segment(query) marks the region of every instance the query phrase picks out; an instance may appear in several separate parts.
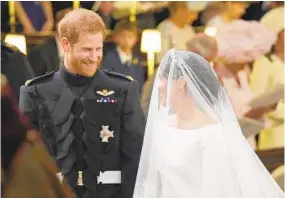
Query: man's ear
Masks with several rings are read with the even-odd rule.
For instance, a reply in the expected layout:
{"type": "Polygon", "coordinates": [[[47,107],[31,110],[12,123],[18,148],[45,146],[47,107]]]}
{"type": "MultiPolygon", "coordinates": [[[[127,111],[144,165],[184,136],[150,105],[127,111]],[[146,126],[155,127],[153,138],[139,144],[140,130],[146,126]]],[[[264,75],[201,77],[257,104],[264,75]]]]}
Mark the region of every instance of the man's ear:
{"type": "Polygon", "coordinates": [[[69,52],[71,48],[71,46],[66,37],[63,37],[61,40],[61,46],[64,51],[65,52],[69,52]]]}

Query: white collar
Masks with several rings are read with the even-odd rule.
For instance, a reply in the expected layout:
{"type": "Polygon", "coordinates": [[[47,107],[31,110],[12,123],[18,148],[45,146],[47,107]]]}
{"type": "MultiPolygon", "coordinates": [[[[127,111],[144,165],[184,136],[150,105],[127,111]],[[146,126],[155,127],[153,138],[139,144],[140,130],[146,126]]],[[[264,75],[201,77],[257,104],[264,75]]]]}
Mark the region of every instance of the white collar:
{"type": "Polygon", "coordinates": [[[117,46],[116,48],[122,64],[124,64],[128,61],[130,61],[131,63],[132,59],[132,54],[129,55],[124,52],[117,46]]]}

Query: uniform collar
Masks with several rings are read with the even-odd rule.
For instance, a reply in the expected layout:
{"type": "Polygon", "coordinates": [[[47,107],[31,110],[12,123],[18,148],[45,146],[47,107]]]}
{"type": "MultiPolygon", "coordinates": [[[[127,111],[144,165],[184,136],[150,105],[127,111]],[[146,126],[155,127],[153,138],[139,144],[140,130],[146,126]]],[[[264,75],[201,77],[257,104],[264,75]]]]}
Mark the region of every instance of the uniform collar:
{"type": "Polygon", "coordinates": [[[96,72],[94,76],[90,77],[83,76],[75,74],[73,74],[67,70],[65,66],[62,66],[60,70],[61,75],[67,84],[74,86],[83,86],[88,84],[92,82],[91,81],[95,78],[94,77],[98,71],[96,72]]]}

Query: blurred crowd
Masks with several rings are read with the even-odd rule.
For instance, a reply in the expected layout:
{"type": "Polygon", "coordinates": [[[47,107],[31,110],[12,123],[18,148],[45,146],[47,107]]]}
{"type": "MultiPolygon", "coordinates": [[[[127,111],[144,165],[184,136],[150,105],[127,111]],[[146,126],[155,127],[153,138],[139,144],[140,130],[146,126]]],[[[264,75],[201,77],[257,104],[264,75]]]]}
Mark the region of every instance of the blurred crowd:
{"type": "MultiPolygon", "coordinates": [[[[146,116],[147,114],[152,87],[155,76],[147,76],[147,68],[138,49],[142,29],[158,29],[161,34],[161,52],[157,54],[155,61],[157,67],[161,59],[169,49],[174,48],[181,50],[188,50],[199,54],[211,63],[218,77],[226,90],[233,105],[234,111],[239,119],[249,118],[264,124],[264,128],[259,133],[248,137],[248,141],[255,150],[267,150],[279,148],[284,148],[284,98],[272,105],[260,108],[251,108],[250,101],[254,98],[280,85],[284,85],[284,1],[274,2],[239,2],[235,1],[211,2],[198,6],[193,2],[170,2],[164,6],[141,13],[137,17],[136,23],[129,21],[129,16],[119,17],[114,17],[113,13],[115,9],[114,2],[93,2],[80,2],[81,6],[98,13],[111,31],[112,47],[105,47],[101,68],[108,69],[128,76],[138,81],[142,107],[146,116]],[[203,30],[197,30],[199,26],[203,26],[203,30]]],[[[72,9],[72,2],[19,1],[15,3],[18,24],[16,30],[27,34],[45,32],[55,32],[54,36],[43,44],[32,47],[26,56],[13,47],[1,41],[1,63],[2,73],[8,78],[12,90],[18,101],[20,86],[30,79],[59,69],[63,61],[63,52],[61,48],[56,24],[72,9]]],[[[1,2],[2,32],[9,33],[8,3],[1,2]]],[[[32,140],[22,138],[27,148],[35,146],[32,140]]],[[[24,124],[21,128],[22,136],[30,129],[24,124]]],[[[20,144],[14,141],[15,146],[20,144]]],[[[3,96],[3,89],[0,90],[3,96]]],[[[2,107],[4,101],[2,97],[2,107]]]]}

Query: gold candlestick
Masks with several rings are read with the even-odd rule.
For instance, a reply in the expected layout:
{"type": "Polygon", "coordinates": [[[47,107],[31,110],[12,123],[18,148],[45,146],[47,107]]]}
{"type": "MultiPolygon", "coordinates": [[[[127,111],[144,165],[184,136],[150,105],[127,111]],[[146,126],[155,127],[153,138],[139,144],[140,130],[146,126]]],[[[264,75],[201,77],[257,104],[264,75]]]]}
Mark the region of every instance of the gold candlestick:
{"type": "Polygon", "coordinates": [[[11,27],[10,32],[15,32],[16,19],[15,12],[15,2],[13,1],[9,1],[9,18],[10,16],[9,20],[10,26],[11,27]]]}
{"type": "Polygon", "coordinates": [[[132,3],[132,8],[130,10],[130,15],[129,19],[132,23],[136,22],[136,10],[137,2],[134,1],[129,3],[132,3]]]}
{"type": "Polygon", "coordinates": [[[80,7],[80,1],[73,1],[73,9],[76,9],[80,7]]]}

